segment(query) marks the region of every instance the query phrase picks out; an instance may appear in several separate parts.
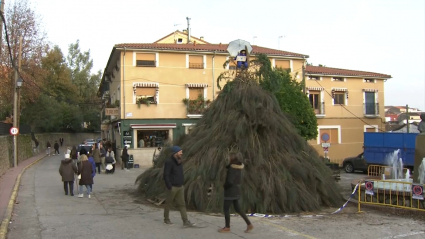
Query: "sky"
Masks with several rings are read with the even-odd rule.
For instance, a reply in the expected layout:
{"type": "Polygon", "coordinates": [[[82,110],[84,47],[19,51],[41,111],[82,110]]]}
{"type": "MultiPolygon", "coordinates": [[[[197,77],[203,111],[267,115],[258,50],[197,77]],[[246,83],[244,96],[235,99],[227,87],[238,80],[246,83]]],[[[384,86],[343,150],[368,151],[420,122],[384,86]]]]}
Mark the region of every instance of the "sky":
{"type": "Polygon", "coordinates": [[[393,76],[385,84],[385,105],[404,105],[425,110],[425,1],[421,0],[293,0],[246,0],[242,1],[212,0],[157,0],[153,1],[141,0],[79,0],[69,1],[47,0],[29,0],[34,11],[41,16],[42,26],[51,44],[58,45],[66,55],[68,46],[79,38],[81,50],[90,50],[94,65],[94,71],[104,69],[114,45],[120,43],[151,43],[176,30],[184,30],[187,26],[186,17],[190,17],[192,34],[197,37],[204,36],[205,40],[211,43],[227,43],[236,39],[244,39],[256,45],[309,55],[308,62],[316,65],[320,64],[337,68],[368,71],[387,74],[393,76]]]}

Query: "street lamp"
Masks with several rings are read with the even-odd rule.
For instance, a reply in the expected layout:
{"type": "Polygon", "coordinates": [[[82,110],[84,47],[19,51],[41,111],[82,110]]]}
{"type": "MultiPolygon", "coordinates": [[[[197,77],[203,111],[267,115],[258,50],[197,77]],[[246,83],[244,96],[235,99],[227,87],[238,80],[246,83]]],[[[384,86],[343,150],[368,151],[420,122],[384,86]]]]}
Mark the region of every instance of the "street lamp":
{"type": "Polygon", "coordinates": [[[18,89],[22,87],[23,82],[24,81],[20,78],[19,77],[16,83],[16,88],[18,89]]]}

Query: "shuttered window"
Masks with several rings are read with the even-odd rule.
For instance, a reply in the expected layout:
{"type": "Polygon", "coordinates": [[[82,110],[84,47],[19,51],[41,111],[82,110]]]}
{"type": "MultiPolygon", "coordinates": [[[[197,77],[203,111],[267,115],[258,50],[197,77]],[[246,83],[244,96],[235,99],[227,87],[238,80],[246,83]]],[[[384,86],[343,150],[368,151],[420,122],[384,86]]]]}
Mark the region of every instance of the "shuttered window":
{"type": "Polygon", "coordinates": [[[156,54],[154,53],[137,53],[136,56],[136,66],[145,67],[155,67],[156,65],[156,54]]]}
{"type": "Polygon", "coordinates": [[[189,68],[196,69],[202,69],[204,68],[203,57],[202,55],[189,55],[189,68]]]}
{"type": "Polygon", "coordinates": [[[136,96],[155,96],[156,94],[156,88],[136,88],[136,96]]]}
{"type": "Polygon", "coordinates": [[[190,100],[194,100],[198,99],[198,98],[200,94],[203,98],[204,92],[204,88],[189,88],[189,98],[190,100]]]}
{"type": "MultiPolygon", "coordinates": [[[[328,143],[334,144],[338,144],[339,143],[338,136],[338,129],[336,128],[333,128],[329,129],[320,129],[319,135],[321,136],[323,133],[327,133],[330,137],[330,139],[326,142],[328,143]]],[[[319,143],[325,143],[325,141],[322,140],[321,137],[319,137],[321,142],[319,143]]]]}
{"type": "Polygon", "coordinates": [[[275,68],[290,69],[290,61],[288,60],[275,60],[275,68]]]}
{"type": "Polygon", "coordinates": [[[366,128],[366,132],[376,132],[376,129],[374,128],[366,128]]]}

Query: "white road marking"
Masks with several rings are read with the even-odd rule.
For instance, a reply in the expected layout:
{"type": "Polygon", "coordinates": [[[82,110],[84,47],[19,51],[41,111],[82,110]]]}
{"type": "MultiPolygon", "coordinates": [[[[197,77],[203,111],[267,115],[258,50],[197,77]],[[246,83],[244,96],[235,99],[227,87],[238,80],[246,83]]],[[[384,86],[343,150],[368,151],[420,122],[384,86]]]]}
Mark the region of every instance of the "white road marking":
{"type": "Polygon", "coordinates": [[[393,236],[379,238],[382,239],[387,239],[402,238],[411,236],[415,235],[424,234],[425,232],[421,231],[423,232],[413,232],[402,234],[397,235],[393,236]]]}

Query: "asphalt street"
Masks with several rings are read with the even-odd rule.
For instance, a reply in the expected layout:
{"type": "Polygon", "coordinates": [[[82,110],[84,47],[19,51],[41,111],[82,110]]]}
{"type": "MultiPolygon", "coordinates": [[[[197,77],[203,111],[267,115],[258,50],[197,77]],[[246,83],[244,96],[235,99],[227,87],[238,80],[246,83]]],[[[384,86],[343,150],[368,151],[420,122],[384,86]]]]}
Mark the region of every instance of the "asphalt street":
{"type": "Polygon", "coordinates": [[[224,225],[224,218],[220,215],[208,215],[196,212],[189,212],[190,220],[205,228],[183,228],[179,213],[175,211],[171,211],[171,219],[175,224],[171,226],[163,225],[163,212],[162,208],[143,203],[135,194],[136,187],[133,182],[144,169],[133,169],[126,171],[117,168],[116,173],[112,175],[99,174],[95,176],[93,185],[94,195],[90,199],[86,197],[82,198],[68,196],[64,195],[63,186],[58,170],[63,155],[48,157],[27,170],[23,176],[12,221],[9,226],[8,239],[39,238],[48,239],[89,238],[226,238],[336,238],[424,238],[424,221],[413,218],[404,218],[371,212],[356,214],[356,207],[350,206],[337,215],[329,215],[336,209],[331,208],[314,214],[304,215],[288,215],[287,217],[271,219],[250,217],[255,227],[253,232],[248,234],[243,232],[246,226],[241,218],[233,216],[231,221],[232,233],[221,234],[216,231],[224,225]]]}

